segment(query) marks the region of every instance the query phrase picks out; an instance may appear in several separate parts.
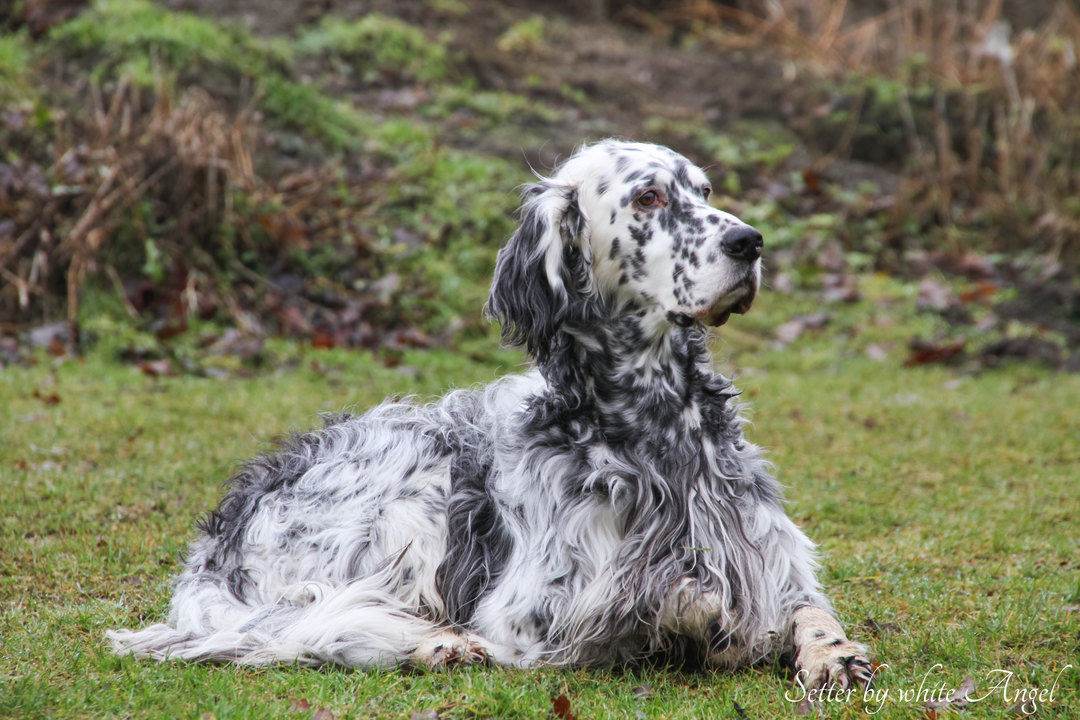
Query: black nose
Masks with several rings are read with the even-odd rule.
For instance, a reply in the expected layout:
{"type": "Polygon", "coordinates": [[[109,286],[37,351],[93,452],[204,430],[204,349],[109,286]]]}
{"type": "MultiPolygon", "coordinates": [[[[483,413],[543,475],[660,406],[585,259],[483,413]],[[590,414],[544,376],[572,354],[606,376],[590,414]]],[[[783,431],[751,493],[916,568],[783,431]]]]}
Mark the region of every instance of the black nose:
{"type": "Polygon", "coordinates": [[[761,256],[763,244],[763,239],[761,233],[746,224],[725,233],[721,240],[721,248],[723,253],[730,257],[747,262],[753,262],[761,256]]]}

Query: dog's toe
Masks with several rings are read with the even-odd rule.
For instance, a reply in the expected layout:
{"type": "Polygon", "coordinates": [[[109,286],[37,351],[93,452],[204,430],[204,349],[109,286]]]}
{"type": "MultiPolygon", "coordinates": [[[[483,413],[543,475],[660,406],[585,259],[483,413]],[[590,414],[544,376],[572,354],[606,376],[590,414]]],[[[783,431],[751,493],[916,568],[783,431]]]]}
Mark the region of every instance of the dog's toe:
{"type": "Polygon", "coordinates": [[[457,632],[448,630],[421,643],[412,653],[411,661],[414,666],[423,667],[434,670],[442,670],[452,666],[486,662],[489,654],[482,645],[457,632]]]}
{"type": "Polygon", "coordinates": [[[803,685],[808,688],[836,687],[842,689],[853,687],[864,687],[872,683],[873,673],[865,646],[849,640],[835,640],[831,642],[803,648],[796,662],[797,670],[803,674],[803,685]]]}

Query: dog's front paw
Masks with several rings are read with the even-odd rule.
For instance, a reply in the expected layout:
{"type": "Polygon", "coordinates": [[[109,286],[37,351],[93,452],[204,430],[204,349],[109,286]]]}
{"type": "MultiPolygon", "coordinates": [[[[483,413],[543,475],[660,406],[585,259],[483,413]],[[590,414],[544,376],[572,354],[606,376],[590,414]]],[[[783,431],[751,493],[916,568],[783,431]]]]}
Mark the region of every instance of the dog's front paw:
{"type": "Polygon", "coordinates": [[[869,660],[867,648],[861,644],[848,639],[836,619],[828,612],[819,608],[805,607],[796,611],[793,618],[793,630],[796,653],[795,665],[800,684],[806,688],[835,687],[841,689],[857,686],[868,686],[873,678],[873,670],[869,660]]]}
{"type": "Polygon", "coordinates": [[[842,689],[857,686],[866,687],[873,679],[873,670],[867,655],[867,648],[856,642],[838,639],[825,646],[813,646],[801,649],[796,661],[796,670],[800,673],[801,683],[808,688],[835,687],[842,689]]]}
{"type": "Polygon", "coordinates": [[[423,667],[434,670],[442,670],[452,666],[487,662],[489,655],[486,649],[480,644],[457,632],[448,630],[421,643],[412,653],[411,662],[414,666],[423,667]]]}

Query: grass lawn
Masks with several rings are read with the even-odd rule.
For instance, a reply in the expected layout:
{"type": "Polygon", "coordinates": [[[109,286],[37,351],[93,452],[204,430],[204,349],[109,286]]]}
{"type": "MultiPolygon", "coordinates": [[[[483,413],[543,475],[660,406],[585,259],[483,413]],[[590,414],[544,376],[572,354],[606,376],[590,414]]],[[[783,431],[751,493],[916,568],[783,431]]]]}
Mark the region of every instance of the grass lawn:
{"type": "MultiPolygon", "coordinates": [[[[288,361],[254,379],[150,378],[95,351],[85,362],[40,360],[35,367],[0,370],[0,519],[0,717],[409,718],[416,710],[446,718],[553,718],[553,699],[564,694],[577,718],[794,717],[799,690],[775,668],[756,668],[730,675],[652,670],[625,672],[469,668],[440,674],[262,669],[138,662],[110,656],[101,637],[107,628],[140,626],[163,618],[178,553],[192,536],[193,519],[213,506],[232,467],[280,433],[313,425],[318,412],[365,407],[392,393],[436,394],[447,387],[486,382],[520,362],[512,352],[478,356],[444,351],[406,354],[400,367],[389,369],[366,354],[308,350],[285,344],[274,350],[288,361]]],[[[849,351],[843,337],[810,338],[776,350],[738,318],[716,346],[721,366],[736,369],[753,417],[749,437],[767,448],[788,491],[789,511],[822,546],[824,583],[851,635],[870,645],[883,668],[875,699],[824,703],[828,717],[926,717],[924,693],[957,688],[969,676],[977,686],[967,717],[1015,717],[1021,690],[1056,688],[1054,699],[1039,706],[1039,717],[1080,718],[1080,416],[1080,378],[1018,367],[971,377],[940,368],[901,369],[899,356],[877,362],[849,351]]]]}

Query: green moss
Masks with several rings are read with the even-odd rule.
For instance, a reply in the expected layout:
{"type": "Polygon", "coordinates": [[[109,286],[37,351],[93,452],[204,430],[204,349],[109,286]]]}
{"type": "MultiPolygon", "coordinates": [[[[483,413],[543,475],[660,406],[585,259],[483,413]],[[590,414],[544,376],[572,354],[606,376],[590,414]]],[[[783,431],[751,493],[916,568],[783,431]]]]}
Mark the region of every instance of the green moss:
{"type": "Polygon", "coordinates": [[[408,78],[423,81],[439,80],[445,76],[447,59],[444,43],[430,41],[423,32],[400,21],[374,12],[354,22],[333,16],[324,16],[316,27],[302,29],[295,45],[300,54],[334,54],[346,57],[365,81],[371,82],[384,76],[400,80],[408,78]]]}
{"type": "Polygon", "coordinates": [[[13,34],[0,34],[0,104],[12,103],[28,96],[31,85],[30,73],[31,55],[29,44],[25,32],[13,34]]]}
{"type": "Polygon", "coordinates": [[[288,61],[287,53],[281,44],[260,42],[246,32],[186,13],[170,12],[146,0],[97,0],[90,10],[51,31],[50,37],[67,50],[95,51],[112,61],[126,60],[137,55],[150,56],[172,68],[190,71],[202,64],[213,65],[253,77],[265,74],[275,65],[288,61]]]}
{"type": "Polygon", "coordinates": [[[335,151],[362,146],[364,140],[372,130],[372,124],[369,118],[354,110],[348,105],[321,92],[316,86],[298,83],[279,75],[269,75],[260,81],[261,104],[274,120],[285,128],[311,136],[326,144],[328,149],[335,151]]]}

